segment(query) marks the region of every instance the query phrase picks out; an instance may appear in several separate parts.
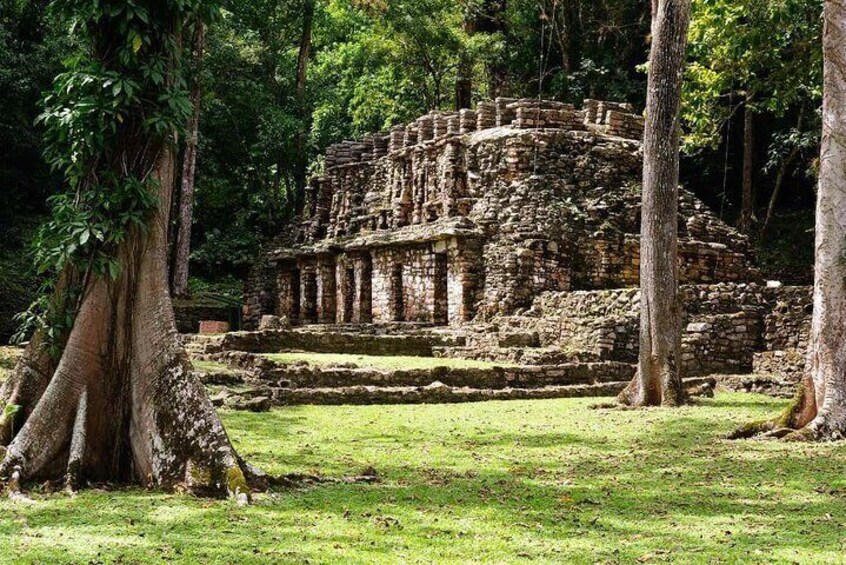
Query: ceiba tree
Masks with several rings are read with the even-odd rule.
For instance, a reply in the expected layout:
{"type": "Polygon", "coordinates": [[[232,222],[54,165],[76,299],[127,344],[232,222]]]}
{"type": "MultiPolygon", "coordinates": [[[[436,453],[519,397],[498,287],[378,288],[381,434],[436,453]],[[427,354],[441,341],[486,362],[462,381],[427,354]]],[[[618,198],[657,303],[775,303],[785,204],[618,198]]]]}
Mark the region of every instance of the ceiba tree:
{"type": "Polygon", "coordinates": [[[631,406],[679,405],[685,401],[679,369],[681,342],[681,306],[678,285],[678,246],[677,237],[680,121],[680,102],[691,5],[690,0],[653,0],[652,44],[650,54],[644,143],[640,262],[640,327],[638,368],[633,379],[617,398],[618,403],[631,406]]]}
{"type": "Polygon", "coordinates": [[[748,437],[760,433],[792,440],[833,440],[846,438],[846,260],[846,131],[846,4],[846,0],[824,0],[823,61],[823,84],[822,134],[815,225],[815,274],[813,312],[804,376],[793,403],[778,418],[749,424],[737,430],[731,437],[748,437]]]}
{"type": "Polygon", "coordinates": [[[175,142],[179,128],[190,119],[191,105],[182,70],[191,50],[182,46],[183,23],[208,19],[213,12],[208,3],[197,0],[155,0],[138,4],[116,0],[58,0],[55,6],[74,19],[76,32],[85,49],[73,59],[67,72],[58,77],[41,118],[48,138],[47,160],[66,177],[69,191],[53,200],[53,216],[39,234],[37,262],[42,271],[54,274],[52,288],[39,300],[40,314],[28,317],[34,332],[20,363],[0,391],[5,407],[0,422],[0,445],[4,445],[0,472],[14,492],[23,479],[66,477],[68,486],[74,488],[83,480],[136,480],[145,485],[168,486],[184,484],[191,488],[225,492],[245,501],[248,495],[245,471],[178,338],[167,283],[167,227],[175,174],[175,142]]]}

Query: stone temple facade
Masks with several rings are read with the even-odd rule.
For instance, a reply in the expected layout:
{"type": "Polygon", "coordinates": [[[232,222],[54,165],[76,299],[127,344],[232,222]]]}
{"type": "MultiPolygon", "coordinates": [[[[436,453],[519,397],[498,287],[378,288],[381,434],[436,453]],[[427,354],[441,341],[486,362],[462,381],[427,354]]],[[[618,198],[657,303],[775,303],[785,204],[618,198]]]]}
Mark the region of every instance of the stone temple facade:
{"type": "MultiPolygon", "coordinates": [[[[587,100],[581,109],[554,101],[499,98],[467,111],[430,113],[390,131],[331,146],[326,152],[324,174],[309,183],[304,212],[293,230],[277,238],[253,271],[245,296],[245,326],[254,328],[263,314],[285,316],[293,325],[414,323],[439,326],[459,326],[526,312],[543,294],[630,288],[638,286],[642,118],[624,104],[587,100]]],[[[683,285],[755,281],[759,277],[752,264],[746,239],[720,220],[688,191],[680,190],[680,273],[683,285]]]]}

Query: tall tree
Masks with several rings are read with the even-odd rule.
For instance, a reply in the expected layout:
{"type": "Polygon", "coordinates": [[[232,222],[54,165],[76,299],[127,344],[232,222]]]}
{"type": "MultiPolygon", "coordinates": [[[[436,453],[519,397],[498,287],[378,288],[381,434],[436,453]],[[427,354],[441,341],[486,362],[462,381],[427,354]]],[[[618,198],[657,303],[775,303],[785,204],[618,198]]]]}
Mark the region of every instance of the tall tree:
{"type": "Polygon", "coordinates": [[[684,402],[680,372],[681,308],[678,286],[678,244],[677,240],[680,118],[680,102],[691,4],[690,0],[653,0],[652,46],[650,55],[644,143],[640,268],[640,321],[639,358],[636,376],[618,397],[618,403],[633,406],[660,405],[678,405],[684,402]]]}
{"type": "Polygon", "coordinates": [[[56,80],[42,117],[47,133],[46,159],[67,178],[68,193],[55,199],[53,218],[41,232],[37,260],[41,270],[55,272],[54,291],[42,299],[46,315],[33,319],[37,327],[24,356],[0,392],[5,407],[0,422],[0,444],[3,448],[0,476],[8,478],[11,491],[17,490],[22,479],[65,477],[69,487],[74,488],[83,480],[135,480],[146,485],[179,485],[225,492],[246,501],[247,485],[238,457],[178,338],[167,284],[167,223],[174,187],[176,131],[189,119],[191,107],[182,72],[182,30],[187,21],[212,15],[209,3],[198,0],[161,0],[145,3],[127,3],[120,0],[58,0],[54,5],[77,23],[77,33],[84,48],[56,80]]]}
{"type": "MultiPolygon", "coordinates": [[[[470,108],[472,104],[472,99],[473,83],[472,79],[473,69],[473,61],[465,44],[460,50],[457,68],[457,75],[455,87],[455,110],[470,108]]],[[[463,28],[469,39],[475,32],[477,15],[474,9],[475,7],[473,3],[469,3],[465,8],[463,28]]]]}
{"type": "MultiPolygon", "coordinates": [[[[301,116],[310,116],[310,109],[307,104],[306,88],[307,70],[312,48],[312,34],[315,6],[315,0],[304,0],[302,30],[297,58],[296,89],[297,103],[301,110],[301,116]]],[[[295,178],[295,210],[300,213],[304,203],[305,189],[308,165],[308,152],[307,147],[308,135],[311,125],[311,119],[304,119],[304,123],[300,133],[296,149],[295,178]]]]}
{"type": "Polygon", "coordinates": [[[744,108],[743,151],[742,186],[740,218],[738,226],[742,233],[749,234],[757,220],[755,213],[754,158],[755,142],[755,116],[753,102],[755,96],[751,93],[747,93],[744,108]]]}
{"type": "Polygon", "coordinates": [[[186,297],[189,292],[188,282],[189,276],[190,249],[194,202],[194,193],[202,87],[202,62],[204,46],[205,28],[203,22],[199,21],[193,26],[193,59],[194,65],[190,99],[192,111],[186,131],[178,199],[178,212],[174,250],[173,267],[171,273],[171,293],[173,297],[186,297]]]}
{"type": "Polygon", "coordinates": [[[843,259],[846,254],[846,143],[846,49],[846,0],[824,0],[823,58],[824,56],[822,132],[815,228],[815,274],[813,315],[804,377],[794,401],[782,415],[772,420],[746,425],[735,432],[732,437],[746,437],[760,433],[796,440],[833,440],[846,438],[846,264],[843,259]]]}

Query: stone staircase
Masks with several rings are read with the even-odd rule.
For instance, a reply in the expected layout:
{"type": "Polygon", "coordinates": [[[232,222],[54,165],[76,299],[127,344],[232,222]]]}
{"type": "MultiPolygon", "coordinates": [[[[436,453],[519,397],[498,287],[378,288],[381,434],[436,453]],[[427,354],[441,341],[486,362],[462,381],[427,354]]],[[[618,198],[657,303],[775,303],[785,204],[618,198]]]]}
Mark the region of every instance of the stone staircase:
{"type": "MultiPolygon", "coordinates": [[[[509,346],[502,349],[525,362],[496,361],[482,366],[457,366],[447,361],[440,364],[434,359],[425,368],[387,369],[344,363],[321,365],[302,362],[278,362],[266,357],[267,353],[296,350],[304,351],[289,345],[318,344],[323,349],[327,343],[339,344],[346,333],[342,327],[333,330],[323,327],[314,333],[307,328],[210,336],[185,336],[186,346],[196,360],[216,404],[239,409],[262,411],[274,406],[301,404],[374,404],[447,403],[495,400],[615,396],[624,388],[634,372],[634,365],[628,362],[599,359],[589,353],[571,354],[548,348],[509,346]],[[280,344],[293,335],[299,334],[286,348],[280,344]]],[[[405,355],[411,342],[417,357],[452,356],[461,351],[471,357],[466,337],[416,332],[413,342],[398,334],[391,335],[393,339],[369,350],[386,352],[385,343],[390,343],[405,355]],[[427,339],[429,343],[428,351],[419,345],[427,339]]],[[[714,385],[713,379],[697,378],[685,383],[690,390],[709,391],[714,385]]],[[[341,353],[359,349],[354,343],[344,343],[341,353]]],[[[384,334],[370,334],[378,341],[384,334]]]]}

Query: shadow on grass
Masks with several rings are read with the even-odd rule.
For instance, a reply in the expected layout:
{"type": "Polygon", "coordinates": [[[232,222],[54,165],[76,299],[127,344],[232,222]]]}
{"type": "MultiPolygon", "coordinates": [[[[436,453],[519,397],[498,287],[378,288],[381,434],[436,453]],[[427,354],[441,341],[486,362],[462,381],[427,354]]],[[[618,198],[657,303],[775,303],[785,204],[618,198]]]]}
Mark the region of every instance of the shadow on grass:
{"type": "Polygon", "coordinates": [[[211,562],[440,562],[634,562],[646,555],[674,562],[841,562],[846,460],[842,445],[809,446],[762,442],[727,442],[719,439],[735,422],[726,420],[727,406],[736,417],[755,417],[780,405],[769,401],[752,402],[732,396],[695,408],[600,414],[575,401],[467,406],[445,409],[396,407],[284,409],[267,415],[226,414],[227,423],[242,450],[254,452],[259,463],[323,469],[329,475],[368,463],[375,465],[384,482],[374,485],[330,485],[263,496],[251,508],[237,509],[229,503],[139,491],[82,494],[75,499],[50,499],[31,508],[12,508],[0,524],[1,539],[23,539],[15,549],[45,561],[76,562],[107,555],[107,561],[152,562],[163,559],[211,562]]]}

